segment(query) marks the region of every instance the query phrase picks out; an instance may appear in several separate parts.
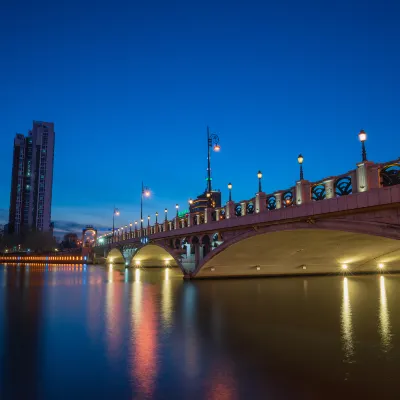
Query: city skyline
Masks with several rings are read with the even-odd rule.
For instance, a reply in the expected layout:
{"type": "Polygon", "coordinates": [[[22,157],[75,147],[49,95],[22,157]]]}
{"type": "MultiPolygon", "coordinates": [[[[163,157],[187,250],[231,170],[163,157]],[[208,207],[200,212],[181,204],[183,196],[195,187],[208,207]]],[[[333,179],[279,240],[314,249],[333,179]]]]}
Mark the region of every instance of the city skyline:
{"type": "Polygon", "coordinates": [[[171,8],[130,5],[124,12],[98,4],[93,18],[87,8],[71,3],[67,12],[60,6],[31,5],[22,1],[27,13],[21,13],[18,5],[10,4],[5,9],[5,23],[0,29],[8,33],[8,39],[0,42],[10,56],[4,64],[0,81],[5,90],[0,99],[0,107],[4,112],[1,137],[0,162],[3,178],[0,182],[0,216],[8,211],[10,183],[11,142],[15,132],[24,132],[32,120],[53,120],[58,127],[53,200],[53,219],[72,226],[89,224],[111,228],[113,205],[121,210],[118,224],[123,225],[139,219],[140,187],[142,179],[152,190],[152,197],[144,203],[144,215],[152,216],[166,207],[172,210],[176,203],[187,209],[187,201],[204,191],[206,182],[206,125],[220,136],[221,152],[212,156],[213,187],[221,190],[224,204],[228,195],[227,182],[233,183],[232,195],[235,201],[251,197],[257,190],[257,170],[263,171],[263,190],[270,192],[293,185],[298,177],[297,154],[303,153],[305,178],[313,181],[351,169],[362,159],[357,135],[360,129],[366,129],[368,158],[376,162],[397,158],[400,139],[395,133],[398,123],[396,94],[400,86],[397,70],[400,60],[395,48],[400,32],[394,17],[400,6],[386,2],[363,4],[341,2],[328,6],[301,7],[295,3],[225,8],[218,4],[204,4],[202,11],[183,3],[171,8]],[[32,25],[38,15],[47,17],[45,26],[32,25]],[[31,102],[39,90],[52,94],[31,102]],[[39,53],[53,61],[51,68],[40,60],[39,53]],[[384,137],[390,141],[390,146],[380,146],[384,137]],[[110,10],[118,16],[113,20],[108,19],[110,10]],[[81,17],[85,19],[85,25],[77,23],[81,17]],[[27,59],[32,60],[28,73],[27,59]]]}

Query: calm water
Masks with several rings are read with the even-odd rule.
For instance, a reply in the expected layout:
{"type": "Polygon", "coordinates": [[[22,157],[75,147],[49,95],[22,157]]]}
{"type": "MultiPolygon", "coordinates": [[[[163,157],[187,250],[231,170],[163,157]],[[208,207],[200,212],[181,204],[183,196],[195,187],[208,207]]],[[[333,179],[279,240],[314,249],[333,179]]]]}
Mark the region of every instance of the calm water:
{"type": "Polygon", "coordinates": [[[184,282],[175,270],[120,270],[98,267],[97,268],[0,266],[0,375],[1,399],[187,399],[246,399],[396,398],[400,398],[400,316],[398,305],[400,298],[400,275],[367,276],[257,279],[184,282]]]}

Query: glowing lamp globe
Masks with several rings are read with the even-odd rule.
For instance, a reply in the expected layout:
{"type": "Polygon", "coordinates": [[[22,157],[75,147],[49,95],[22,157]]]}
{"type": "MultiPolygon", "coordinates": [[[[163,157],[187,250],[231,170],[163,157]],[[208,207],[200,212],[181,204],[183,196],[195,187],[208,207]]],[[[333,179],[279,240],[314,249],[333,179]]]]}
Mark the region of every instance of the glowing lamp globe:
{"type": "Polygon", "coordinates": [[[366,141],[367,137],[367,135],[365,131],[363,130],[361,130],[358,135],[359,137],[360,142],[362,142],[366,141]]]}
{"type": "Polygon", "coordinates": [[[300,154],[299,153],[298,159],[298,163],[301,164],[303,163],[304,159],[302,155],[300,154]]]}

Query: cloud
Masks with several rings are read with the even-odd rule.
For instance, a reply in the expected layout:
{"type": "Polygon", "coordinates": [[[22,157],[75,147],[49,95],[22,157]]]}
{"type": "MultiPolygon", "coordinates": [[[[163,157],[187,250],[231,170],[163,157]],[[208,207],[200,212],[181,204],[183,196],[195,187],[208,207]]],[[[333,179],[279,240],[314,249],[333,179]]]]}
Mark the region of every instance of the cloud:
{"type": "MultiPolygon", "coordinates": [[[[54,222],[54,235],[59,237],[64,235],[68,233],[72,233],[81,234],[83,229],[87,226],[86,225],[79,222],[71,221],[67,221],[57,220],[52,222],[54,222]]],[[[94,227],[97,229],[99,233],[107,231],[111,229],[111,228],[105,225],[101,225],[97,224],[94,227]]]]}

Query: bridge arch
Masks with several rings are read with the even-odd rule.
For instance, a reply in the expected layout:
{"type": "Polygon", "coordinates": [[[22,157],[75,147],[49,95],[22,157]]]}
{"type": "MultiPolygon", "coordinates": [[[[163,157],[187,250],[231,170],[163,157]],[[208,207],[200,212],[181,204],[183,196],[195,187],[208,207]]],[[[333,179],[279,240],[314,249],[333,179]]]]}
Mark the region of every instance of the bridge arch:
{"type": "Polygon", "coordinates": [[[125,259],[120,249],[116,248],[112,248],[107,255],[106,262],[108,264],[123,264],[125,263],[125,259]]]}
{"type": "Polygon", "coordinates": [[[194,270],[192,277],[272,275],[310,274],[337,273],[344,264],[349,265],[349,271],[360,272],[375,272],[379,263],[383,263],[393,269],[400,268],[400,230],[391,224],[341,219],[331,219],[329,220],[307,221],[273,225],[258,228],[254,227],[243,233],[232,236],[204,257],[194,270]]]}
{"type": "Polygon", "coordinates": [[[131,266],[139,267],[178,267],[184,272],[185,272],[179,259],[179,254],[166,246],[159,243],[148,243],[138,248],[134,254],[131,261],[131,266]]]}

